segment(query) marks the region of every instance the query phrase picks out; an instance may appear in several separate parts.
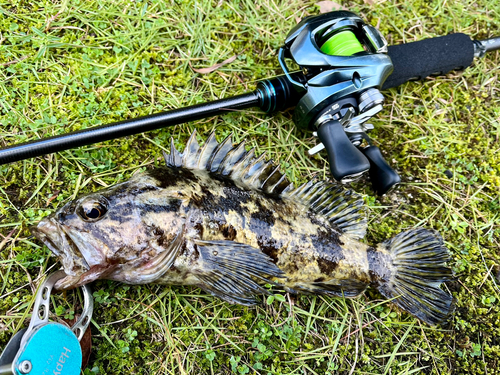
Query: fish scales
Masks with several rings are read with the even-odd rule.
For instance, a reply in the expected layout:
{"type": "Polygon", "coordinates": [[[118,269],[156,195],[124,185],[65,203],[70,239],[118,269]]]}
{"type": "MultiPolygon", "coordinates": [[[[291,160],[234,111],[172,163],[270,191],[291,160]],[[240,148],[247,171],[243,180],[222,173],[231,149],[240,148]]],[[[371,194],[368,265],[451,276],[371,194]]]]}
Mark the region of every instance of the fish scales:
{"type": "MultiPolygon", "coordinates": [[[[184,194],[183,206],[178,208],[178,216],[184,218],[186,232],[195,232],[194,236],[203,240],[228,240],[246,244],[259,249],[271,258],[276,265],[285,273],[287,282],[283,285],[293,290],[294,282],[316,282],[334,278],[340,261],[344,261],[338,273],[344,278],[348,275],[353,278],[362,279],[368,286],[369,280],[366,255],[361,260],[354,256],[357,252],[351,251],[344,255],[340,232],[330,225],[327,221],[311,212],[302,204],[278,196],[274,197],[266,196],[253,191],[244,190],[236,185],[229,179],[213,179],[205,171],[194,171],[189,179],[183,180],[173,176],[178,170],[159,168],[154,173],[154,177],[162,188],[154,193],[160,201],[164,195],[171,196],[173,191],[190,191],[191,195],[184,194]],[[170,181],[178,181],[176,185],[168,186],[170,181]],[[190,184],[189,190],[185,185],[188,180],[190,184]]],[[[184,265],[173,263],[177,269],[184,267],[187,275],[190,269],[184,265]]],[[[166,274],[161,280],[165,282],[171,282],[166,274]]],[[[357,244],[361,251],[366,247],[361,243],[357,244]]]]}
{"type": "Polygon", "coordinates": [[[247,152],[243,144],[233,146],[230,137],[218,144],[213,133],[200,148],[193,133],[182,155],[172,146],[170,155],[164,155],[168,166],[153,169],[133,176],[130,180],[70,202],[32,229],[35,236],[45,243],[55,255],[59,257],[68,276],[56,285],[63,289],[79,286],[97,279],[109,279],[134,284],[156,283],[198,286],[208,292],[229,302],[249,305],[254,304],[256,295],[269,293],[263,284],[272,283],[291,292],[320,293],[348,297],[357,296],[369,286],[375,287],[385,297],[394,299],[395,304],[430,324],[442,321],[452,309],[452,297],[441,289],[439,285],[451,277],[451,270],[445,265],[449,255],[438,232],[419,228],[407,231],[377,246],[370,246],[360,241],[366,232],[366,220],[362,198],[351,191],[320,181],[311,181],[296,188],[263,156],[255,158],[253,150],[247,152]]]}

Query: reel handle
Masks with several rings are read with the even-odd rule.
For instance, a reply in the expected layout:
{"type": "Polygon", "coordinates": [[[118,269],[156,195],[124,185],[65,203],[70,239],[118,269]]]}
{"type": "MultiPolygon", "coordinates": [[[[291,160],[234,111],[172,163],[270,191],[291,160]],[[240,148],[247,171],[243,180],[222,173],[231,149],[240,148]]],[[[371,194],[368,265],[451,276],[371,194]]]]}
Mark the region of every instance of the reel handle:
{"type": "Polygon", "coordinates": [[[359,149],[370,162],[370,169],[369,173],[373,188],[376,193],[381,196],[385,194],[395,186],[400,183],[401,179],[395,170],[391,168],[383,157],[379,148],[375,146],[364,147],[359,149]]]}
{"type": "Polygon", "coordinates": [[[368,160],[351,142],[347,136],[340,121],[336,120],[327,120],[317,130],[318,137],[325,147],[328,155],[330,169],[333,176],[337,181],[348,182],[358,177],[370,168],[370,164],[368,160]]]}

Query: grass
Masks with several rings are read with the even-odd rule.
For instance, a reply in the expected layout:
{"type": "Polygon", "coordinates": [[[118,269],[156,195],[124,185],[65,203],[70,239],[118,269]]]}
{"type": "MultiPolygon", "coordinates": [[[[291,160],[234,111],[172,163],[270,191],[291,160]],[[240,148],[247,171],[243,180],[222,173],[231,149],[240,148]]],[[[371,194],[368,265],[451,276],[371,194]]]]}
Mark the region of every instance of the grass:
{"type": "MultiPolygon", "coordinates": [[[[451,251],[456,278],[445,286],[456,298],[456,311],[449,321],[438,327],[430,327],[393,307],[372,290],[356,300],[309,296],[280,295],[254,308],[232,306],[192,288],[154,286],[130,286],[101,280],[93,285],[96,308],[92,323],[93,353],[85,374],[113,374],[131,372],[139,374],[333,374],[498,373],[500,349],[500,152],[499,53],[491,53],[464,72],[428,79],[422,83],[411,83],[387,92],[385,109],[374,121],[373,137],[404,181],[390,196],[375,198],[366,180],[356,183],[355,189],[365,195],[371,212],[368,242],[377,243],[411,227],[424,226],[439,229],[451,251]]],[[[35,1],[0,2],[0,147],[252,90],[258,80],[281,73],[275,53],[296,20],[319,11],[315,2],[289,1],[112,1],[35,1]],[[209,74],[194,73],[236,55],[236,60],[209,74]]],[[[305,151],[315,143],[310,133],[293,126],[290,111],[270,116],[253,109],[11,164],[0,167],[0,351],[17,329],[27,325],[34,290],[44,275],[59,267],[46,248],[30,237],[29,227],[75,196],[123,181],[136,170],[161,163],[161,150],[172,136],[179,147],[196,127],[202,139],[215,128],[219,139],[231,132],[279,162],[292,181],[301,182],[315,176],[329,178],[322,154],[310,158],[305,151]]],[[[392,45],[455,32],[464,32],[478,38],[493,37],[499,28],[500,10],[496,0],[451,2],[401,1],[342,1],[342,5],[378,26],[392,45]]],[[[53,296],[55,319],[70,318],[82,307],[78,292],[53,296]]]]}

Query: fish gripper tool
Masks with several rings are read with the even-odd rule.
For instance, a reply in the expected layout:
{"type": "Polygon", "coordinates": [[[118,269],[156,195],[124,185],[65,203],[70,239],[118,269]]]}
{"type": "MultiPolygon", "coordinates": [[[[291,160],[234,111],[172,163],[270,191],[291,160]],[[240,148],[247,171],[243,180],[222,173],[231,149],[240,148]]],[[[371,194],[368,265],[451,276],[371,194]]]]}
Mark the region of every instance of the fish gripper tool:
{"type": "Polygon", "coordinates": [[[81,373],[82,359],[82,351],[80,342],[91,320],[93,309],[93,300],[90,287],[86,285],[81,287],[83,292],[84,304],[82,313],[71,328],[61,323],[49,321],[50,296],[56,282],[67,275],[62,271],[57,271],[49,276],[40,287],[36,295],[33,312],[29,326],[17,332],[8,343],[0,356],[0,375],[23,375],[27,374],[38,375],[42,374],[71,375],[77,375],[81,373]]]}

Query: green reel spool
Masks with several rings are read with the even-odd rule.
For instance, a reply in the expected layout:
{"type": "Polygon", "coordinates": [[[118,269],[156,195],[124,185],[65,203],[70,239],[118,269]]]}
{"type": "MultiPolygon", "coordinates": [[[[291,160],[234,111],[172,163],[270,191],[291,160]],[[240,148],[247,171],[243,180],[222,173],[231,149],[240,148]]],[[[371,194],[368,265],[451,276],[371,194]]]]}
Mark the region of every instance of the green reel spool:
{"type": "Polygon", "coordinates": [[[365,51],[362,45],[356,36],[351,30],[345,30],[340,32],[336,33],[325,41],[320,48],[321,51],[329,55],[342,56],[350,56],[356,53],[365,51]]]}

